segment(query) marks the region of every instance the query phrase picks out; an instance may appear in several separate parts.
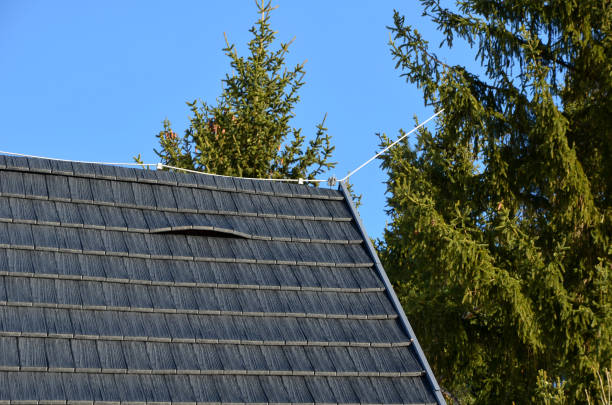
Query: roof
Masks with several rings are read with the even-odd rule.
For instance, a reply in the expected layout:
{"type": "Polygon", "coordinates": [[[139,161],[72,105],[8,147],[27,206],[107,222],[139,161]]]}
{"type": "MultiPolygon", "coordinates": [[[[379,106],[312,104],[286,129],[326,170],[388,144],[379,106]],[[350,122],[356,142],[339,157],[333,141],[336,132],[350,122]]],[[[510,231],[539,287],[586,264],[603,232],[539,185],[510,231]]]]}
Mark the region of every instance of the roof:
{"type": "Polygon", "coordinates": [[[418,404],[443,403],[439,389],[345,189],[337,190],[270,181],[136,169],[112,166],[0,155],[0,403],[221,403],[397,403],[418,404]]]}

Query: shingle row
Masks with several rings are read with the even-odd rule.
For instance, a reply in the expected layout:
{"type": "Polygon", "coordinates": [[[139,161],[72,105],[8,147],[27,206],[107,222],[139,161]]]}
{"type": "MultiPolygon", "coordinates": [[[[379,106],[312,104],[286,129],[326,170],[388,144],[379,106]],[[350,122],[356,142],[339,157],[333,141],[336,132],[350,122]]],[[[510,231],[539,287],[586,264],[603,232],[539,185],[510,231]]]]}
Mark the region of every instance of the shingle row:
{"type": "Polygon", "coordinates": [[[192,374],[197,374],[199,370],[206,371],[269,371],[277,374],[281,372],[329,374],[334,373],[410,373],[415,374],[422,371],[409,346],[384,348],[378,347],[365,347],[270,345],[180,343],[77,339],[14,337],[0,337],[0,369],[22,368],[72,369],[89,369],[93,371],[103,369],[118,372],[127,370],[140,371],[188,371],[192,374]]]}
{"type": "Polygon", "coordinates": [[[36,398],[59,401],[90,401],[132,403],[154,402],[161,403],[211,403],[310,404],[315,403],[338,404],[343,403],[398,404],[436,404],[435,399],[428,391],[423,378],[396,378],[374,377],[367,378],[345,377],[260,376],[240,376],[226,375],[216,376],[105,374],[68,373],[6,372],[0,372],[0,400],[8,399],[26,401],[36,398]]]}
{"type": "Polygon", "coordinates": [[[38,303],[101,308],[116,308],[135,309],[139,311],[175,309],[180,312],[208,312],[213,311],[276,314],[304,314],[388,316],[396,316],[395,311],[384,292],[330,292],[250,289],[236,288],[159,286],[56,279],[0,276],[0,303],[38,303]]]}
{"type": "Polygon", "coordinates": [[[316,218],[327,219],[347,219],[351,217],[345,202],[338,200],[324,200],[304,198],[294,198],[184,187],[121,181],[114,181],[55,175],[49,175],[8,171],[0,171],[0,192],[2,196],[23,197],[59,201],[121,206],[131,208],[143,208],[190,212],[223,213],[240,213],[250,215],[296,217],[308,219],[316,218]]]}
{"type": "Polygon", "coordinates": [[[230,232],[248,237],[281,240],[312,241],[331,241],[349,243],[361,242],[362,238],[353,222],[344,221],[340,222],[334,221],[294,219],[212,214],[174,212],[77,203],[70,203],[7,197],[0,197],[0,221],[46,225],[126,231],[147,232],[159,232],[175,230],[206,229],[230,232]]]}
{"type": "Polygon", "coordinates": [[[174,258],[189,260],[197,259],[215,261],[255,262],[266,264],[293,264],[331,266],[370,266],[373,262],[362,245],[352,244],[334,244],[289,242],[168,234],[149,234],[91,229],[59,227],[9,223],[0,223],[0,248],[5,247],[83,253],[87,253],[137,257],[174,258]]]}
{"type": "Polygon", "coordinates": [[[265,289],[269,288],[324,289],[381,289],[383,285],[373,268],[361,267],[351,268],[306,266],[272,265],[244,263],[226,263],[197,261],[144,259],[140,258],[109,256],[13,249],[0,249],[0,272],[20,274],[25,276],[58,277],[96,281],[110,281],[139,284],[176,285],[180,286],[217,285],[226,286],[230,285],[265,289]]]}
{"type": "Polygon", "coordinates": [[[159,170],[146,170],[116,166],[53,160],[0,155],[0,170],[5,169],[12,171],[23,171],[35,173],[50,173],[62,175],[112,180],[119,180],[155,184],[176,185],[190,187],[194,187],[270,195],[310,198],[343,200],[342,194],[338,190],[321,187],[314,187],[283,182],[266,181],[244,178],[238,178],[201,174],[195,174],[176,171],[159,170]]]}
{"type": "Polygon", "coordinates": [[[45,336],[61,335],[69,337],[73,336],[104,337],[129,340],[134,338],[149,340],[201,340],[291,342],[354,342],[392,345],[393,342],[405,342],[409,340],[396,319],[379,320],[292,317],[276,317],[232,315],[209,315],[135,312],[125,311],[103,311],[76,309],[43,308],[23,306],[0,306],[0,318],[2,334],[41,334],[45,336]]]}

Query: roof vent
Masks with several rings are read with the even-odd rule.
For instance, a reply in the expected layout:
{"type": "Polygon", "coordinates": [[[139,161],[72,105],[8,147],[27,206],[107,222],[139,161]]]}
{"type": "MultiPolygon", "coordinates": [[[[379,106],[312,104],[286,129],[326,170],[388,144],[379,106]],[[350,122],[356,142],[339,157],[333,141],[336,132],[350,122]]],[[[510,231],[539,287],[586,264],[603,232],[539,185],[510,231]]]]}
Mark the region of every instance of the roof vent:
{"type": "Polygon", "coordinates": [[[183,235],[192,236],[215,237],[230,238],[251,239],[250,235],[239,232],[229,229],[217,228],[198,226],[196,227],[191,226],[187,227],[178,227],[159,229],[158,230],[154,229],[150,230],[150,233],[159,234],[164,234],[183,235]]]}

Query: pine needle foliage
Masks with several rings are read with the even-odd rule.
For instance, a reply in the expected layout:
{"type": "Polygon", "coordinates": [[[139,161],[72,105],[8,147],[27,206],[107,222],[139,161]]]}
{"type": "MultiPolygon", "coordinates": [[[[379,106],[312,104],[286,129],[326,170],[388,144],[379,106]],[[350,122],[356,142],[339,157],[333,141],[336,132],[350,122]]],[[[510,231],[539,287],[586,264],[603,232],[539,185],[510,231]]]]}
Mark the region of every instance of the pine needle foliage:
{"type": "Polygon", "coordinates": [[[256,178],[301,178],[312,179],[336,165],[331,159],[334,148],[331,144],[331,138],[325,125],[325,118],[317,125],[314,138],[307,142],[302,130],[291,126],[291,120],[294,116],[293,109],[300,98],[297,91],[304,85],[304,62],[289,70],[284,62],[291,43],[281,43],[278,49],[271,49],[277,35],[270,27],[270,13],[275,7],[263,0],[256,3],[260,17],[250,30],[252,37],[248,44],[249,55],[239,56],[235,46],[226,40],[226,46],[223,50],[230,60],[231,71],[223,81],[223,90],[215,106],[196,100],[187,103],[191,111],[190,124],[182,136],[178,136],[167,119],[163,123],[163,128],[157,135],[160,149],[154,149],[162,163],[177,167],[223,175],[256,178]]]}
{"type": "MultiPolygon", "coordinates": [[[[586,403],[586,392],[596,398],[597,384],[590,369],[606,366],[612,355],[612,266],[610,240],[612,236],[610,194],[612,178],[612,1],[514,1],[464,0],[449,9],[436,0],[420,0],[425,14],[437,25],[444,38],[441,47],[453,48],[455,41],[462,40],[475,50],[483,71],[471,72],[462,66],[443,62],[417,30],[405,24],[404,17],[396,12],[391,30],[391,52],[403,76],[422,90],[425,104],[443,110],[434,130],[421,130],[414,140],[400,144],[382,158],[387,174],[388,206],[392,221],[379,245],[380,253],[441,385],[463,404],[550,403],[555,397],[566,404],[586,403]],[[555,393],[541,388],[554,387],[555,393]]],[[[383,134],[381,145],[390,143],[383,134]]]]}

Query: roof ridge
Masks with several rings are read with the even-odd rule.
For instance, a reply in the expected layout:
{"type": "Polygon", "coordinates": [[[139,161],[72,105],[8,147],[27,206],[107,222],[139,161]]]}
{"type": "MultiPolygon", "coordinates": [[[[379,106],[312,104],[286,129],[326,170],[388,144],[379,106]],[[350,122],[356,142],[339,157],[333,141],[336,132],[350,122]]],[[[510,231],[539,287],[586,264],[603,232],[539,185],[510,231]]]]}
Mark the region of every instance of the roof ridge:
{"type": "Polygon", "coordinates": [[[238,192],[294,198],[302,198],[344,200],[339,192],[330,188],[325,188],[281,182],[270,179],[245,178],[219,175],[207,173],[180,173],[163,170],[152,170],[84,162],[43,158],[34,158],[15,156],[0,155],[0,170],[36,173],[131,182],[208,189],[232,192],[238,192]]]}

